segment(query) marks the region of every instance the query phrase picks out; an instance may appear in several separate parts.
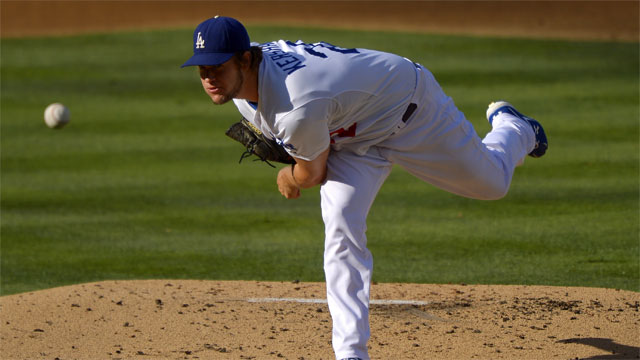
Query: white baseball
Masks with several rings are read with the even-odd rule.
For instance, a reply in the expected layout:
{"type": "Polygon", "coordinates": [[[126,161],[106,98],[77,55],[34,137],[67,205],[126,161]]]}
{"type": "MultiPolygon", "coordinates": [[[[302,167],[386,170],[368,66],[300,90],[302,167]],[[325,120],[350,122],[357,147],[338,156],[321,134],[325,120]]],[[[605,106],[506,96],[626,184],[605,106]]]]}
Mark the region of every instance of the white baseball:
{"type": "Polygon", "coordinates": [[[65,126],[70,120],[70,112],[67,107],[60,103],[51,103],[45,110],[44,115],[44,119],[47,126],[54,129],[61,128],[65,126]]]}

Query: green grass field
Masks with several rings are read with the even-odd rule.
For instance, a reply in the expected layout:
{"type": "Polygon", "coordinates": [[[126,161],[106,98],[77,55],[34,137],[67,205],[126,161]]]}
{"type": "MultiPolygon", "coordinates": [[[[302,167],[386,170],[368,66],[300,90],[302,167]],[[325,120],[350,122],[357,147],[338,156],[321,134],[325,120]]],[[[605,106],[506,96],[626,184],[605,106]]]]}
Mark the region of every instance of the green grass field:
{"type": "MultiPolygon", "coordinates": [[[[225,279],[322,281],[323,227],[320,216],[318,189],[307,190],[296,202],[281,198],[274,183],[277,170],[250,160],[238,165],[242,147],[224,136],[225,129],[239,117],[232,104],[215,108],[201,89],[195,70],[178,68],[191,54],[191,30],[121,33],[49,38],[1,39],[1,295],[84,282],[119,279],[225,279]],[[51,102],[62,102],[71,109],[72,121],[64,130],[50,130],[43,123],[43,110],[51,102]]],[[[311,42],[323,40],[347,47],[363,47],[398,53],[428,67],[482,136],[490,129],[483,114],[489,101],[506,98],[523,112],[542,121],[549,136],[550,150],[544,159],[530,159],[516,172],[509,195],[500,201],[483,202],[452,196],[395,169],[382,189],[369,217],[369,246],[374,255],[374,281],[383,282],[519,284],[608,287],[639,291],[639,52],[637,43],[547,41],[269,27],[248,27],[253,41],[263,42],[281,38],[311,42]]]]}

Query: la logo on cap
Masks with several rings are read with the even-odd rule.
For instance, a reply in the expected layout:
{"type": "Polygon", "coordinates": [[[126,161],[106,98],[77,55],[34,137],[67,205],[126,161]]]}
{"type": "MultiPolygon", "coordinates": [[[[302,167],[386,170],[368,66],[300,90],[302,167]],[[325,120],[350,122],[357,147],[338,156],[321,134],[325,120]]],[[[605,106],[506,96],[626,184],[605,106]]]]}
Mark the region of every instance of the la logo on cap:
{"type": "Polygon", "coordinates": [[[202,32],[198,32],[196,44],[196,49],[204,49],[205,47],[205,40],[202,38],[201,33],[202,32]]]}
{"type": "Polygon", "coordinates": [[[204,21],[197,26],[193,33],[193,37],[190,39],[193,47],[193,56],[181,66],[214,66],[222,64],[232,58],[235,54],[249,50],[251,46],[248,34],[244,26],[238,20],[228,17],[218,16],[204,21]]]}

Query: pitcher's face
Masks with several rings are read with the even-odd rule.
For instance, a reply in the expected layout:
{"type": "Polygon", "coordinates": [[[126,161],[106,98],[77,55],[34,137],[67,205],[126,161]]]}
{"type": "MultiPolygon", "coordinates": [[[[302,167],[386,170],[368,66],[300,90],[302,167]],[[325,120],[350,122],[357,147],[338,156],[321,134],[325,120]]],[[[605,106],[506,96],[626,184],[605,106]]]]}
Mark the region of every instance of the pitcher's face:
{"type": "Polygon", "coordinates": [[[219,105],[226,103],[234,98],[236,98],[242,88],[244,81],[244,77],[241,71],[238,61],[232,58],[223,64],[212,66],[199,66],[200,77],[203,88],[215,104],[219,105]]]}

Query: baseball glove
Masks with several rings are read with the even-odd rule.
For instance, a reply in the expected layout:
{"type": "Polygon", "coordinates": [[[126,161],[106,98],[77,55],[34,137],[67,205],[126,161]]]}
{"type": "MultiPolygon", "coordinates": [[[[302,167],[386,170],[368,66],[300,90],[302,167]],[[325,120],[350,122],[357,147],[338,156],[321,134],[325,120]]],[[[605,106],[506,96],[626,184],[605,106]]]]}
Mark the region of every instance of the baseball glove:
{"type": "Polygon", "coordinates": [[[242,120],[232,125],[225,133],[229,137],[239,142],[246,147],[246,151],[241,156],[239,163],[244,159],[252,155],[256,155],[258,159],[263,161],[272,167],[276,167],[270,163],[270,161],[288,164],[294,164],[295,160],[287,153],[285,149],[274,140],[265,137],[261,131],[254,126],[243,117],[242,120]]]}

